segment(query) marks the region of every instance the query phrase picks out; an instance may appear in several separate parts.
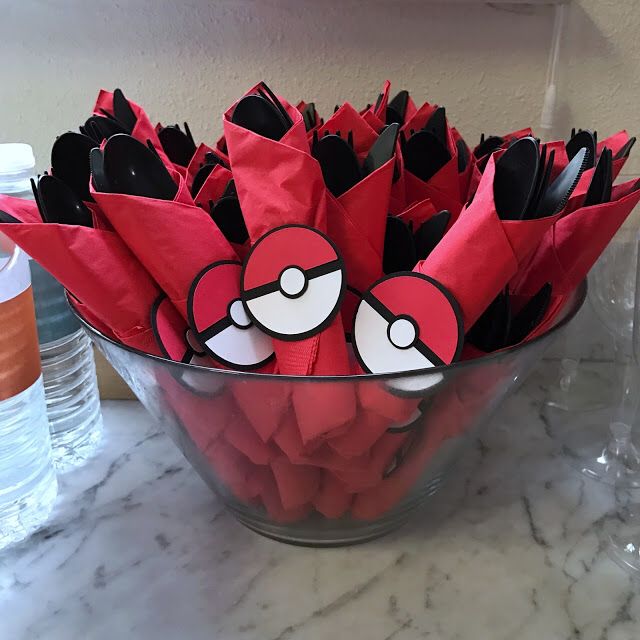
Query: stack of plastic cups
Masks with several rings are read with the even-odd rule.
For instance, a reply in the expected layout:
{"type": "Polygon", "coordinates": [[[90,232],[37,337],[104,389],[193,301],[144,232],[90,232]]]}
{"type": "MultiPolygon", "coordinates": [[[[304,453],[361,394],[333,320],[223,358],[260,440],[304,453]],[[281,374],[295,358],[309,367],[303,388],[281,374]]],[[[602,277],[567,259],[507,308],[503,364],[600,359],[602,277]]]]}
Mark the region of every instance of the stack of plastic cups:
{"type": "MultiPolygon", "coordinates": [[[[59,472],[81,464],[94,453],[100,441],[102,432],[102,420],[93,351],[90,341],[69,308],[63,287],[35,261],[30,260],[30,264],[47,409],[53,447],[54,465],[59,472]]],[[[34,172],[35,162],[31,146],[24,144],[0,144],[0,192],[16,197],[33,198],[29,181],[34,172]]]]}

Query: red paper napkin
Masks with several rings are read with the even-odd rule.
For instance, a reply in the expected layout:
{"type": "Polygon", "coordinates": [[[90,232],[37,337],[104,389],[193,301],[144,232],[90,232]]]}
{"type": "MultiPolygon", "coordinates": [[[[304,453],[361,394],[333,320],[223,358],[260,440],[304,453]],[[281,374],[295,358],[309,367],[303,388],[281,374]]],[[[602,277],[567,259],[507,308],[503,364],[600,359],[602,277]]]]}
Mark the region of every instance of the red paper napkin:
{"type": "MultiPolygon", "coordinates": [[[[319,164],[311,157],[303,119],[299,111],[287,103],[282,103],[294,123],[279,141],[268,139],[236,125],[231,120],[235,106],[226,112],[224,122],[225,137],[235,183],[250,238],[253,244],[271,229],[288,224],[302,224],[327,232],[327,203],[326,192],[319,164]]],[[[349,373],[350,368],[341,320],[339,314],[324,331],[309,338],[294,342],[274,341],[278,371],[283,374],[302,375],[340,375],[349,373]]],[[[355,413],[355,399],[351,389],[346,385],[328,387],[319,385],[315,394],[308,393],[307,389],[296,387],[292,393],[303,440],[311,441],[349,422],[355,413]]]]}
{"type": "Polygon", "coordinates": [[[93,197],[120,236],[160,286],[183,316],[187,318],[187,300],[190,288],[195,278],[203,268],[217,261],[238,259],[232,248],[210,216],[194,204],[183,179],[179,179],[178,191],[173,201],[169,201],[111,193],[92,192],[93,197]]]}
{"type": "Polygon", "coordinates": [[[488,163],[474,200],[427,258],[416,265],[414,271],[430,276],[446,287],[460,305],[465,330],[469,329],[498,294],[526,262],[545,234],[553,225],[560,215],[532,220],[500,220],[495,209],[494,197],[495,155],[488,163]]]}
{"type": "Polygon", "coordinates": [[[155,355],[161,355],[151,328],[151,308],[161,291],[142,265],[114,232],[86,227],[42,222],[35,202],[0,195],[0,208],[22,222],[0,224],[0,230],[9,237],[56,278],[63,286],[103,323],[110,327],[114,336],[124,344],[155,355]]]}

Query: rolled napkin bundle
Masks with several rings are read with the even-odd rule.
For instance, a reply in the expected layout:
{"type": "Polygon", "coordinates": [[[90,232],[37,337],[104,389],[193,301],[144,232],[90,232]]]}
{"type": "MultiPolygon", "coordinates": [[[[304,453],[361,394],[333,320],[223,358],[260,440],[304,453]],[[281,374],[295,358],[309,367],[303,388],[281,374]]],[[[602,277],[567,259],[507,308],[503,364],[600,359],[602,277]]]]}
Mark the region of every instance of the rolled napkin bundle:
{"type": "Polygon", "coordinates": [[[173,200],[164,200],[119,193],[108,193],[92,190],[93,197],[110,223],[185,318],[187,318],[187,300],[192,283],[200,271],[212,263],[225,260],[237,261],[238,257],[218,227],[207,213],[195,205],[183,178],[179,177],[177,191],[173,200]]]}
{"type": "Polygon", "coordinates": [[[114,336],[124,344],[154,355],[162,355],[151,327],[151,309],[160,292],[160,288],[116,232],[84,226],[42,222],[35,202],[0,195],[0,211],[10,215],[0,215],[0,231],[4,233],[36,260],[96,317],[111,329],[114,336]]]}
{"type": "Polygon", "coordinates": [[[460,305],[464,330],[469,329],[496,296],[515,275],[559,217],[560,213],[542,218],[526,220],[515,220],[501,219],[496,210],[494,195],[495,160],[492,156],[487,165],[473,202],[464,210],[459,219],[426,260],[420,262],[415,268],[415,272],[432,277],[446,287],[460,305]]]}
{"type": "MultiPolygon", "coordinates": [[[[286,113],[288,124],[277,141],[252,130],[241,120],[238,110],[241,100],[226,112],[224,118],[224,133],[238,196],[252,244],[258,242],[271,230],[289,225],[304,225],[323,232],[327,232],[327,198],[321,170],[316,160],[310,154],[304,121],[299,111],[287,103],[279,103],[286,113]]],[[[351,372],[341,318],[339,312],[325,329],[309,337],[292,341],[274,340],[278,373],[291,375],[342,375],[351,372]]],[[[300,422],[299,426],[304,440],[310,441],[348,423],[355,416],[355,396],[341,385],[313,390],[304,388],[294,391],[293,400],[300,422]],[[324,393],[328,393],[326,399],[319,398],[324,393]]],[[[259,92],[264,90],[264,85],[258,85],[244,96],[266,100],[259,92]]],[[[293,263],[285,251],[277,256],[284,268],[293,263]]]]}

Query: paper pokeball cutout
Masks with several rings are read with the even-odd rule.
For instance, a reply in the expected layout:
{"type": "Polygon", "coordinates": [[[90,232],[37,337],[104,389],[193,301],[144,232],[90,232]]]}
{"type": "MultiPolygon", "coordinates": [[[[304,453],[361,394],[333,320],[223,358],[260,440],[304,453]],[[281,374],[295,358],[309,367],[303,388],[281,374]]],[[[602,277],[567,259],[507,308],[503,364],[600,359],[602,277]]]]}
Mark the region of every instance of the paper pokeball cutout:
{"type": "MultiPolygon", "coordinates": [[[[161,353],[167,358],[173,361],[188,364],[211,367],[211,360],[195,338],[184,320],[168,297],[162,295],[157,298],[152,307],[151,316],[151,326],[161,353]]],[[[182,386],[199,395],[207,395],[216,394],[219,390],[219,386],[213,378],[196,370],[177,370],[172,369],[171,374],[182,386]]]]}
{"type": "Polygon", "coordinates": [[[301,340],[317,334],[330,324],[339,311],[346,285],[344,263],[332,241],[322,233],[304,225],[286,225],[272,230],[263,236],[252,248],[247,256],[241,279],[242,298],[248,314],[256,325],[270,336],[285,341],[301,340]]]}
{"type": "Polygon", "coordinates": [[[161,295],[155,300],[151,314],[151,326],[158,345],[162,353],[165,357],[174,361],[189,364],[196,358],[206,356],[205,352],[195,339],[191,331],[187,326],[184,320],[167,296],[161,295]]]}
{"type": "MultiPolygon", "coordinates": [[[[430,277],[412,272],[404,272],[381,278],[365,293],[356,311],[353,328],[353,342],[355,354],[362,367],[369,373],[380,374],[416,371],[452,363],[460,354],[464,337],[461,313],[456,300],[442,285],[430,277]]],[[[407,378],[408,392],[416,391],[411,384],[412,378],[407,378]]],[[[400,387],[402,391],[405,383],[399,378],[400,387]]],[[[425,388],[421,383],[421,391],[425,388]]]]}
{"type": "Polygon", "coordinates": [[[248,315],[240,298],[240,278],[242,271],[242,264],[234,261],[220,261],[210,265],[198,274],[191,287],[187,303],[189,321],[197,339],[209,355],[221,363],[240,370],[249,370],[261,368],[273,358],[275,354],[271,338],[256,327],[248,315]]]}

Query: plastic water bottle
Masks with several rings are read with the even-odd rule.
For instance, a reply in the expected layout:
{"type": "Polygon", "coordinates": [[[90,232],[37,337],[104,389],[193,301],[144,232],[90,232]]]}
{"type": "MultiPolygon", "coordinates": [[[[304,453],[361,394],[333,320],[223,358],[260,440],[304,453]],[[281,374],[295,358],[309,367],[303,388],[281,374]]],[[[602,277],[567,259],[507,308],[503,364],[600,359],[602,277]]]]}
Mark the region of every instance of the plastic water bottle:
{"type": "Polygon", "coordinates": [[[28,257],[0,233],[0,360],[0,548],[25,538],[48,517],[57,494],[57,484],[53,463],[38,345],[28,257]]]}
{"type": "MultiPolygon", "coordinates": [[[[30,264],[48,416],[51,434],[55,467],[59,472],[81,464],[94,453],[101,439],[102,431],[102,419],[93,351],[90,341],[69,308],[63,287],[35,261],[31,259],[30,264]]],[[[24,144],[0,144],[0,192],[17,197],[33,199],[29,179],[35,172],[35,161],[31,146],[24,144]]]]}

